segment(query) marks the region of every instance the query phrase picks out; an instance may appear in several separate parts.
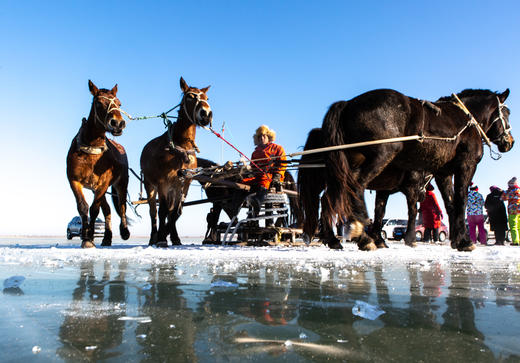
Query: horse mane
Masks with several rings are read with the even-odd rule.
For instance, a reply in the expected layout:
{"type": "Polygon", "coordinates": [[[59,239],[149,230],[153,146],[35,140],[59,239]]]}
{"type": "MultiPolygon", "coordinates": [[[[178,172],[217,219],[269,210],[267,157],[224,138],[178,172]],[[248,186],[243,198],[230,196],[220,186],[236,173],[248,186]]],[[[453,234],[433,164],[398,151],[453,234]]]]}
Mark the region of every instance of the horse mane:
{"type": "MultiPolygon", "coordinates": [[[[464,90],[456,94],[460,98],[472,97],[481,96],[487,96],[491,93],[492,94],[496,92],[484,89],[464,89],[464,90]]],[[[454,100],[453,96],[449,95],[451,96],[444,96],[439,98],[436,102],[451,102],[454,100]]]]}

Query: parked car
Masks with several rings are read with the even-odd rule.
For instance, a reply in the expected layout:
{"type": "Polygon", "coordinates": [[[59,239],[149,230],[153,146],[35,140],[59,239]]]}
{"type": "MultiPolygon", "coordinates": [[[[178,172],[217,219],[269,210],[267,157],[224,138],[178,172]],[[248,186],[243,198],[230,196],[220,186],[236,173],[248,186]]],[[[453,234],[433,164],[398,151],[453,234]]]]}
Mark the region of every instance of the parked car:
{"type": "MultiPolygon", "coordinates": [[[[68,224],[66,234],[68,240],[70,240],[76,236],[81,236],[82,228],[82,224],[80,216],[75,216],[68,224]]],[[[105,229],[105,222],[99,218],[97,218],[95,224],[94,232],[94,236],[103,236],[105,229]]]]}
{"type": "Polygon", "coordinates": [[[395,228],[402,227],[403,225],[406,231],[407,220],[405,219],[383,219],[382,224],[381,236],[385,241],[387,238],[391,238],[396,239],[394,235],[395,228]]]}
{"type": "MultiPolygon", "coordinates": [[[[394,239],[397,240],[403,239],[405,235],[407,227],[406,225],[402,226],[398,226],[394,228],[393,235],[394,239]]],[[[439,241],[444,242],[449,234],[447,226],[443,222],[439,230],[439,241]]],[[[422,241],[424,234],[424,226],[421,224],[419,224],[419,219],[416,223],[416,241],[422,241]]]]}

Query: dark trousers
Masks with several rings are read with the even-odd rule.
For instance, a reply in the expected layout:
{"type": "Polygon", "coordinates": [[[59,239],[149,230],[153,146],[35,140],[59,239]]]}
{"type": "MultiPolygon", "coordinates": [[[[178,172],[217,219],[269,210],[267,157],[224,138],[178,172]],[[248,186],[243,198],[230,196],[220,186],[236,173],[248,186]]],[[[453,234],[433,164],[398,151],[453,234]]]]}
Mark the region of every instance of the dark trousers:
{"type": "Polygon", "coordinates": [[[499,228],[494,230],[496,244],[504,244],[505,240],[505,238],[506,230],[502,228],[499,228]]]}
{"type": "Polygon", "coordinates": [[[429,242],[433,239],[434,242],[438,242],[439,240],[439,235],[438,228],[425,228],[424,232],[423,241],[428,242],[429,242]]]}

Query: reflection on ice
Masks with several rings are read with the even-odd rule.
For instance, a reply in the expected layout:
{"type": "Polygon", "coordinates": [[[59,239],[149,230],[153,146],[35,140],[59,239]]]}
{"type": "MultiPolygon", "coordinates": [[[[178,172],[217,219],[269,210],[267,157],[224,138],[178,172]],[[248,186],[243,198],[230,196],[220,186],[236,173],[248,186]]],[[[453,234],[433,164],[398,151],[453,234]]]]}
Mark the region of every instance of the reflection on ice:
{"type": "Polygon", "coordinates": [[[491,361],[505,359],[519,359],[520,349],[515,339],[520,328],[520,249],[501,247],[479,248],[471,254],[453,251],[449,246],[420,246],[414,250],[399,244],[373,253],[361,252],[353,245],[340,252],[318,247],[278,248],[210,247],[192,245],[162,249],[126,244],[119,246],[86,251],[73,247],[61,246],[50,248],[43,246],[0,247],[0,272],[5,280],[12,276],[25,276],[24,295],[0,295],[2,310],[0,331],[6,339],[0,345],[7,359],[27,360],[35,343],[41,346],[40,357],[46,360],[79,361],[83,360],[218,361],[254,359],[258,360],[319,361],[328,359],[417,361],[429,359],[491,361]]]}

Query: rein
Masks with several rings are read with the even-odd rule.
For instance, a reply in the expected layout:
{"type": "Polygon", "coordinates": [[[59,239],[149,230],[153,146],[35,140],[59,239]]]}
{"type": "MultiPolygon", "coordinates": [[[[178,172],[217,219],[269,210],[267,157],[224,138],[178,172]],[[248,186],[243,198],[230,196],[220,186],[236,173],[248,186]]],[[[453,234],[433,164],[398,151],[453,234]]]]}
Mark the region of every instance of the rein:
{"type": "MultiPolygon", "coordinates": [[[[254,161],[250,159],[233,145],[217,132],[213,130],[211,126],[209,128],[204,126],[203,127],[203,128],[210,131],[216,136],[222,140],[230,146],[235,150],[243,157],[259,170],[261,172],[265,175],[267,175],[267,172],[257,165],[254,161]]],[[[278,157],[272,157],[274,158],[272,159],[276,158],[278,157]]]]}

